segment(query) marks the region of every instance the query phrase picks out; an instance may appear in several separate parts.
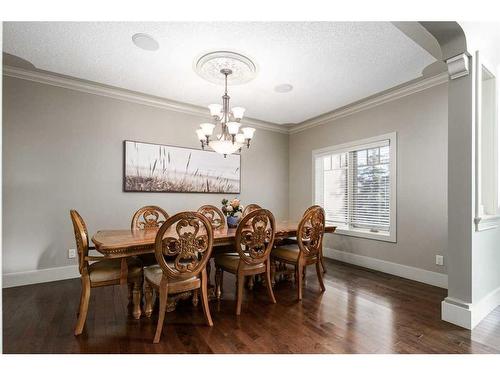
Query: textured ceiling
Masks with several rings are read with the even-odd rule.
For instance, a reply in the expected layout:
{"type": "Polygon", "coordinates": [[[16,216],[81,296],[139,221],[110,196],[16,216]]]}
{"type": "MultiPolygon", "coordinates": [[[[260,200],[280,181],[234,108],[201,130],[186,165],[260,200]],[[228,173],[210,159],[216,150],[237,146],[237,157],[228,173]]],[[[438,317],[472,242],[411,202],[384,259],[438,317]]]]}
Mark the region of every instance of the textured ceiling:
{"type": "Polygon", "coordinates": [[[255,80],[243,85],[229,87],[232,106],[243,106],[247,108],[246,116],[279,124],[298,123],[419,77],[424,68],[436,60],[388,22],[220,23],[155,23],[113,22],[95,23],[63,22],[6,22],[4,26],[4,51],[28,61],[40,69],[201,106],[220,101],[222,88],[199,77],[193,70],[193,62],[200,54],[215,50],[232,50],[249,56],[259,66],[255,80]],[[158,51],[145,51],[138,48],[130,40],[134,33],[146,33],[153,36],[161,45],[158,51]],[[293,85],[294,89],[288,93],[276,93],[274,86],[285,83],[293,85]]]}

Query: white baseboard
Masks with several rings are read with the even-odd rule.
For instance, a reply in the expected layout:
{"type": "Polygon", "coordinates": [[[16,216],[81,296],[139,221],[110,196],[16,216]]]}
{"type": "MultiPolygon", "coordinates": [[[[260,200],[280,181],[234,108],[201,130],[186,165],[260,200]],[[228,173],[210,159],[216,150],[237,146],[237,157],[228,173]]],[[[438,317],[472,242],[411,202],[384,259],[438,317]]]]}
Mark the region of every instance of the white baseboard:
{"type": "Polygon", "coordinates": [[[7,288],[12,287],[32,284],[62,280],[76,278],[80,277],[78,266],[74,265],[70,266],[43,269],[37,270],[3,274],[2,280],[3,284],[3,288],[7,288]]]}
{"type": "Polygon", "coordinates": [[[488,294],[479,301],[473,304],[464,302],[458,299],[447,297],[442,303],[442,319],[449,322],[464,328],[473,329],[478,324],[492,311],[500,305],[500,287],[499,287],[488,294]]]}
{"type": "Polygon", "coordinates": [[[448,285],[448,275],[422,269],[373,258],[329,248],[324,248],[323,253],[325,257],[367,268],[394,275],[446,289],[448,285]]]}

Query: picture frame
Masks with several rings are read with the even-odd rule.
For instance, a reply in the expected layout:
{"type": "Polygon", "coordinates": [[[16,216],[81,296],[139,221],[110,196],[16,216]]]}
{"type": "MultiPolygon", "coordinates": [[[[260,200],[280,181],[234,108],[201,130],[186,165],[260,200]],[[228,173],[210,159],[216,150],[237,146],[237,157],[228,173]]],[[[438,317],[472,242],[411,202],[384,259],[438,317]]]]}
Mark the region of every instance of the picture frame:
{"type": "Polygon", "coordinates": [[[225,194],[241,194],[241,154],[233,154],[224,156],[212,151],[176,146],[129,140],[123,140],[123,192],[130,192],[194,193],[225,194]]]}

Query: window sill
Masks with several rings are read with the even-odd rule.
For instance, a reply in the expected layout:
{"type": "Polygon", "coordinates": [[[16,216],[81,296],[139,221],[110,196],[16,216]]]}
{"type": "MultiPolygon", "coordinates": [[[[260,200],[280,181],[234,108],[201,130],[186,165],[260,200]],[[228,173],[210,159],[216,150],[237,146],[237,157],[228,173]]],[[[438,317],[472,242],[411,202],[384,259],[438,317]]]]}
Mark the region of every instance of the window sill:
{"type": "Polygon", "coordinates": [[[380,241],[396,243],[396,237],[394,233],[389,234],[375,233],[367,231],[359,230],[354,230],[344,229],[337,227],[334,234],[344,235],[354,237],[377,240],[380,241]]]}
{"type": "Polygon", "coordinates": [[[498,228],[500,224],[500,215],[485,215],[483,216],[474,218],[475,228],[476,232],[478,232],[493,229],[498,228]]]}

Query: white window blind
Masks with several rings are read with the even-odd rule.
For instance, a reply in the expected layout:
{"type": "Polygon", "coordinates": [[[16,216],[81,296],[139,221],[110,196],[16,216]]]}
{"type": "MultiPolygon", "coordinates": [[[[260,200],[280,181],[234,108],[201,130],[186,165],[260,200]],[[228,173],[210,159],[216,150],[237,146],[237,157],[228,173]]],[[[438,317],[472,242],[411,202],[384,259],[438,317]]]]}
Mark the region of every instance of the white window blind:
{"type": "Polygon", "coordinates": [[[321,150],[314,155],[315,177],[315,203],[322,205],[325,210],[327,221],[337,226],[337,232],[371,238],[380,238],[395,242],[395,196],[395,159],[395,142],[395,134],[385,139],[360,141],[358,143],[333,147],[326,150],[321,150]]]}

